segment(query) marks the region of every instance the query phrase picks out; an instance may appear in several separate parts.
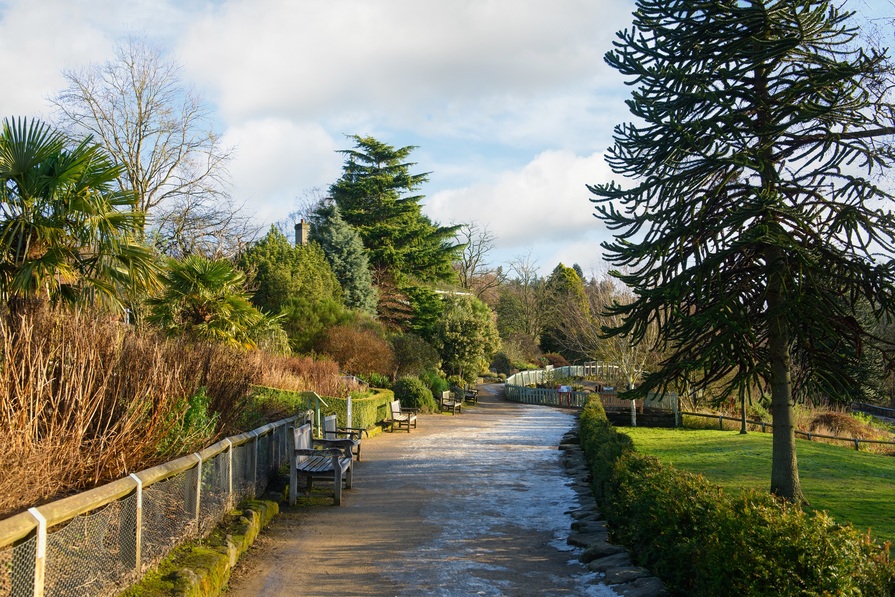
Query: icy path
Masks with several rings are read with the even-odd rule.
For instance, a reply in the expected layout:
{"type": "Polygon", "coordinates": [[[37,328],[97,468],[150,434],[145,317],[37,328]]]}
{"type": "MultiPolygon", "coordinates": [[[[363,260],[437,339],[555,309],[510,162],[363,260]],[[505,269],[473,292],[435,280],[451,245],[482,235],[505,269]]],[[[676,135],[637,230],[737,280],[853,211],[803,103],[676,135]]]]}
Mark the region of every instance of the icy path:
{"type": "Polygon", "coordinates": [[[572,518],[564,513],[577,505],[576,493],[569,488],[557,448],[561,437],[573,425],[573,414],[555,409],[508,404],[485,394],[477,407],[465,407],[462,415],[423,416],[414,432],[387,434],[364,442],[364,461],[357,464],[354,489],[347,493],[344,507],[318,506],[287,511],[265,532],[259,546],[238,569],[231,586],[231,595],[470,595],[503,596],[530,595],[615,596],[576,560],[577,553],[566,545],[572,518]]]}

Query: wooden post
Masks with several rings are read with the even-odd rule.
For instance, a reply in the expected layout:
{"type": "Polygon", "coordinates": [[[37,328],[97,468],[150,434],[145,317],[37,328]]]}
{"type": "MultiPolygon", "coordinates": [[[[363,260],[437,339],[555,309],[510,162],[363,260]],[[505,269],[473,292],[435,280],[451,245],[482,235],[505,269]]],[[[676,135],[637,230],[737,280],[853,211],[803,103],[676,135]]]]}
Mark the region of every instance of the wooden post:
{"type": "Polygon", "coordinates": [[[295,448],[294,427],[287,427],[286,437],[287,443],[287,456],[289,464],[289,505],[294,506],[297,501],[297,472],[294,460],[295,458],[293,454],[295,448]]]}

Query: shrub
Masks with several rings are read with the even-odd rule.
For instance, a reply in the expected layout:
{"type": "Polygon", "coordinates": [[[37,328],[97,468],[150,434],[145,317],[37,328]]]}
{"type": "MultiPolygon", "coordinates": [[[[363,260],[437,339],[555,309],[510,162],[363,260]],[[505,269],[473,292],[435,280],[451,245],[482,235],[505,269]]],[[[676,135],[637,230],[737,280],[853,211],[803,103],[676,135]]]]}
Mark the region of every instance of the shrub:
{"type": "Polygon", "coordinates": [[[395,363],[395,377],[412,376],[420,376],[425,370],[437,369],[440,365],[440,359],[437,350],[422,338],[411,333],[394,336],[391,340],[391,344],[394,351],[395,363]]]}
{"type": "Polygon", "coordinates": [[[613,539],[631,549],[636,561],[661,577],[673,593],[697,596],[734,595],[891,595],[895,586],[895,562],[890,558],[888,544],[879,546],[849,525],[839,525],[824,513],[805,513],[799,506],[782,502],[770,495],[752,491],[732,498],[701,476],[679,471],[651,457],[635,453],[630,438],[624,439],[610,426],[598,401],[592,399],[581,413],[581,443],[592,471],[595,492],[609,524],[613,539]]]}
{"type": "Polygon", "coordinates": [[[320,351],[338,362],[343,372],[361,376],[377,373],[383,375],[389,375],[394,369],[394,356],[391,346],[383,339],[373,331],[350,326],[335,326],[326,331],[324,339],[320,346],[320,351]]]}
{"type": "Polygon", "coordinates": [[[432,393],[423,381],[416,377],[403,377],[394,384],[394,390],[395,398],[400,400],[402,406],[409,408],[418,408],[423,412],[437,412],[438,408],[433,397],[432,393]]]}
{"type": "Polygon", "coordinates": [[[439,396],[442,392],[450,389],[450,383],[446,379],[442,377],[438,371],[432,370],[426,370],[419,377],[428,387],[434,396],[439,396]]]}
{"type": "Polygon", "coordinates": [[[547,364],[551,365],[555,367],[564,367],[570,364],[566,358],[560,354],[556,353],[546,353],[543,355],[543,359],[546,360],[547,364]]]}
{"type": "Polygon", "coordinates": [[[491,362],[490,367],[493,370],[498,373],[508,374],[512,368],[512,364],[509,356],[505,352],[501,351],[496,353],[491,362]]]}

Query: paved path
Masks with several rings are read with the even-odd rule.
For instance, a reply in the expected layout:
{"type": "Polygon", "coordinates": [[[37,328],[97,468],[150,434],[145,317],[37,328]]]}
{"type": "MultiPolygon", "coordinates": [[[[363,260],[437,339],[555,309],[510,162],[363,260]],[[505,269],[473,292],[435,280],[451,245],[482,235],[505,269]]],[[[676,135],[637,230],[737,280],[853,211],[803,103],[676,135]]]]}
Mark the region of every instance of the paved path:
{"type": "Polygon", "coordinates": [[[570,411],[506,403],[493,394],[502,386],[484,386],[478,407],[464,407],[464,414],[421,416],[418,428],[411,433],[389,433],[364,441],[362,462],[356,464],[353,490],[343,493],[343,506],[317,505],[284,509],[235,569],[228,596],[375,595],[465,595],[508,596],[536,595],[615,596],[579,563],[566,543],[572,519],[564,512],[577,506],[577,496],[568,486],[557,447],[561,437],[574,423],[570,411]]]}

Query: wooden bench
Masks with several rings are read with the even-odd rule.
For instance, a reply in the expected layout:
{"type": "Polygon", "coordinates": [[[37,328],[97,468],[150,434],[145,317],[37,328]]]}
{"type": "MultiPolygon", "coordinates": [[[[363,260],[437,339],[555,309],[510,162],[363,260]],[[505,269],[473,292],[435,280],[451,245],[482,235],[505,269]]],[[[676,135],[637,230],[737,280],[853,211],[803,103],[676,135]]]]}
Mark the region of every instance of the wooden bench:
{"type": "Polygon", "coordinates": [[[464,393],[464,397],[465,401],[473,404],[477,404],[478,389],[472,388],[467,388],[464,393]]]}
{"type": "Polygon", "coordinates": [[[440,411],[451,411],[452,415],[456,413],[461,415],[462,401],[461,394],[457,394],[451,391],[443,391],[440,402],[440,411]]]}
{"type": "Polygon", "coordinates": [[[390,406],[391,418],[389,422],[391,432],[397,426],[399,430],[403,428],[410,432],[411,427],[415,428],[417,424],[417,415],[420,409],[414,409],[410,408],[402,409],[399,399],[390,402],[390,406]]]}
{"type": "Polygon", "coordinates": [[[305,493],[309,495],[315,478],[333,482],[333,496],[335,505],[341,505],[342,488],[350,489],[352,484],[352,464],[350,440],[325,440],[323,449],[313,448],[319,441],[313,440],[310,422],[293,429],[294,446],[290,476],[289,505],[296,505],[299,480],[304,481],[305,493]]]}
{"type": "Polygon", "coordinates": [[[323,440],[328,441],[333,440],[342,441],[346,440],[352,442],[345,456],[353,455],[359,462],[361,458],[361,439],[363,434],[368,434],[367,430],[362,428],[337,427],[337,415],[332,415],[327,415],[323,417],[322,430],[323,440]]]}

